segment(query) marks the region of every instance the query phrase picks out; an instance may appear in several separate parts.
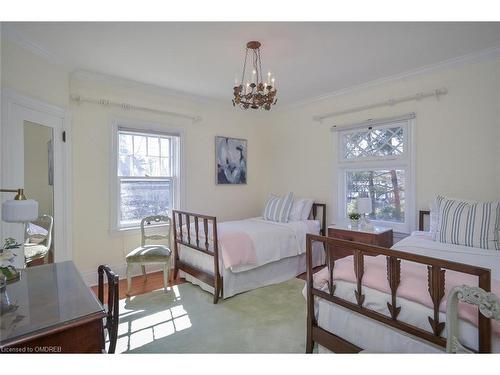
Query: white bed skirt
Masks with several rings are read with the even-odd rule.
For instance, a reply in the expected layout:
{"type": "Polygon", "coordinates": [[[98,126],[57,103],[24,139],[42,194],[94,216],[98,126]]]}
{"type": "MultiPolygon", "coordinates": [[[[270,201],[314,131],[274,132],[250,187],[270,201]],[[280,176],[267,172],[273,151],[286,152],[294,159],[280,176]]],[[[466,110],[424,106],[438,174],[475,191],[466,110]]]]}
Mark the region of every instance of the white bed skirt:
{"type": "MultiPolygon", "coordinates": [[[[322,328],[354,344],[371,353],[443,353],[444,349],[398,330],[356,313],[350,310],[337,305],[332,304],[328,301],[320,300],[316,308],[320,311],[318,325],[322,328]]],[[[318,344],[318,353],[332,353],[332,352],[318,344]]]]}
{"type": "MultiPolygon", "coordinates": [[[[220,268],[223,278],[223,298],[228,298],[237,294],[258,288],[283,282],[289,280],[306,271],[306,258],[305,253],[300,255],[286,258],[273,262],[245,271],[235,273],[228,269],[220,268]]],[[[208,273],[213,274],[213,257],[182,245],[181,244],[179,254],[180,260],[208,273]]],[[[192,283],[213,294],[214,288],[203,282],[180,270],[179,275],[192,283]]],[[[322,247],[316,247],[313,252],[313,263],[315,267],[324,264],[325,260],[325,255],[322,247]]]]}
{"type": "MultiPolygon", "coordinates": [[[[340,306],[320,298],[315,298],[315,310],[318,326],[332,333],[371,353],[443,353],[445,349],[427,341],[401,331],[340,306]]],[[[414,302],[398,297],[398,303],[402,308],[398,319],[427,330],[429,329],[427,317],[433,315],[433,310],[414,302]]],[[[460,342],[471,348],[477,349],[478,345],[477,327],[466,321],[459,319],[460,342]]],[[[365,302],[368,307],[380,313],[384,313],[385,303],[375,303],[374,300],[382,300],[381,293],[366,287],[363,290],[366,298],[365,302]],[[374,294],[380,295],[375,299],[374,294]]],[[[336,293],[340,293],[340,297],[354,303],[354,284],[349,298],[346,291],[348,283],[340,281],[337,285],[336,293]]],[[[500,338],[492,334],[492,353],[500,353],[500,338]]],[[[446,321],[446,314],[440,311],[440,322],[446,321]]],[[[330,352],[328,349],[318,346],[318,353],[330,352]]],[[[446,330],[443,330],[443,337],[446,337],[446,330]]]]}

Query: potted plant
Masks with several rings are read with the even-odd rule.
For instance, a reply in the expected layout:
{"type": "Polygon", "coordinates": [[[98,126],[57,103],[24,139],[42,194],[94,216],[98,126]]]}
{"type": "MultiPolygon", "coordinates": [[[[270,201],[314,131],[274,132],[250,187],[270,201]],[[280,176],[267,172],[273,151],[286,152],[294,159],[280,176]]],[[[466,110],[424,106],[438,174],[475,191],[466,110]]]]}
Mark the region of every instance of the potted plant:
{"type": "Polygon", "coordinates": [[[357,229],[358,227],[359,220],[361,216],[359,213],[353,212],[352,213],[348,213],[350,214],[348,215],[351,222],[351,228],[353,229],[357,229]]]}
{"type": "Polygon", "coordinates": [[[17,280],[21,274],[11,264],[16,255],[11,250],[20,248],[21,244],[17,243],[14,238],[6,238],[4,242],[3,248],[0,249],[0,275],[5,276],[7,283],[17,280]]]}

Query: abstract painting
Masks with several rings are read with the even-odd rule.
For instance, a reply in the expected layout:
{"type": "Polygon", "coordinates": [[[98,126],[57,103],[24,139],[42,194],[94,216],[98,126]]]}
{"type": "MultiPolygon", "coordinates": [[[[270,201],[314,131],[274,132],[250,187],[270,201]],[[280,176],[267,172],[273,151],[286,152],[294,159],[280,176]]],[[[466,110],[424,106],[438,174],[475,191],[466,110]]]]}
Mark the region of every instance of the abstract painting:
{"type": "Polygon", "coordinates": [[[247,184],[247,140],[216,136],[215,142],[216,144],[216,161],[217,165],[216,176],[216,184],[247,184]]]}

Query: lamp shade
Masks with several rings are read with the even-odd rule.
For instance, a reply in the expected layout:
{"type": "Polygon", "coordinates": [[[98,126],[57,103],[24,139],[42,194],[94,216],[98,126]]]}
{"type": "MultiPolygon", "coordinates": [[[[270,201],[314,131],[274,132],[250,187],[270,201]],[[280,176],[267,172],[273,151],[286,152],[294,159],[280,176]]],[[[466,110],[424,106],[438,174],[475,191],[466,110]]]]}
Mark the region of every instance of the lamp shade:
{"type": "Polygon", "coordinates": [[[28,200],[9,200],[5,201],[2,205],[2,220],[6,222],[19,223],[28,222],[34,220],[38,218],[38,202],[29,198],[28,200]]]}
{"type": "Polygon", "coordinates": [[[358,198],[357,201],[357,207],[358,213],[364,214],[368,214],[372,212],[372,202],[371,198],[358,198]]]}

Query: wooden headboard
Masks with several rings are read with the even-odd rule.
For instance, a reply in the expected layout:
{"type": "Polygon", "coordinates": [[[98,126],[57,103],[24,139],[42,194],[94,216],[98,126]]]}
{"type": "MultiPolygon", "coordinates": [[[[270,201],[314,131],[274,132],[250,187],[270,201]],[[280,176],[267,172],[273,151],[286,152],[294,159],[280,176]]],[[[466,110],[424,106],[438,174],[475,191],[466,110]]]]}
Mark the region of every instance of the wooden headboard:
{"type": "Polygon", "coordinates": [[[430,218],[430,211],[428,210],[420,210],[419,213],[419,231],[425,231],[425,216],[429,216],[430,218]]]}

